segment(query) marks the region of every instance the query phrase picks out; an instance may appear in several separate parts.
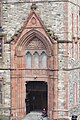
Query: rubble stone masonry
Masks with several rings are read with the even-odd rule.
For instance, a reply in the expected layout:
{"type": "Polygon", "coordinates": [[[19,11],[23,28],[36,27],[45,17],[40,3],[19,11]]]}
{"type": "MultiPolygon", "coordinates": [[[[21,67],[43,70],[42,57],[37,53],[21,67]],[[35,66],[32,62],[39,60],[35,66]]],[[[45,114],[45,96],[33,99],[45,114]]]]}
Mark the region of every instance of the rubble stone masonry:
{"type": "MultiPolygon", "coordinates": [[[[76,101],[78,102],[74,105],[73,87],[74,83],[77,83],[77,92],[77,98],[78,100],[80,97],[80,81],[79,83],[80,77],[80,72],[79,65],[80,67],[79,59],[80,61],[79,51],[80,53],[79,46],[80,42],[78,42],[79,40],[79,9],[78,0],[72,0],[68,1],[60,0],[34,0],[34,2],[36,2],[37,7],[36,11],[39,16],[41,19],[46,29],[48,29],[54,33],[58,38],[58,108],[57,110],[58,114],[58,118],[63,118],[67,116],[70,116],[75,113],[75,114],[79,114],[80,110],[79,106],[80,102],[79,100],[76,101]],[[75,111],[73,110],[75,107],[75,111]]],[[[10,68],[11,62],[10,49],[10,45],[9,43],[14,35],[22,28],[24,24],[27,20],[31,10],[32,0],[3,0],[2,3],[2,21],[1,21],[3,29],[4,29],[5,40],[4,41],[4,52],[2,60],[2,64],[0,67],[1,68],[0,71],[1,78],[3,78],[4,83],[3,90],[3,94],[4,100],[3,98],[4,103],[3,104],[3,109],[4,107],[6,108],[4,112],[4,114],[6,114],[10,115],[11,99],[11,83],[10,68]],[[8,111],[7,109],[8,107],[8,111]]]]}

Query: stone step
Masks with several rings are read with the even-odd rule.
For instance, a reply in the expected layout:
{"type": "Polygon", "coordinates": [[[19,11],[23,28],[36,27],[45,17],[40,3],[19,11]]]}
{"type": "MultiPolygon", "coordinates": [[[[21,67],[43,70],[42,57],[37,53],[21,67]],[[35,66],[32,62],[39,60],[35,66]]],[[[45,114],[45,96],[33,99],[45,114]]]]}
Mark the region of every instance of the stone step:
{"type": "Polygon", "coordinates": [[[30,112],[30,113],[26,115],[26,117],[21,120],[49,120],[48,117],[44,117],[43,119],[42,114],[41,112],[30,112]]]}

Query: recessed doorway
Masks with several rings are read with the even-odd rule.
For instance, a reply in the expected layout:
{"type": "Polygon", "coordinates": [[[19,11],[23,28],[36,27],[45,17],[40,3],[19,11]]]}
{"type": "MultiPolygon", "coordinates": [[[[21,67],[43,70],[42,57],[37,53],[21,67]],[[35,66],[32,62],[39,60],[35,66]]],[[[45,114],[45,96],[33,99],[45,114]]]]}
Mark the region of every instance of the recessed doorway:
{"type": "Polygon", "coordinates": [[[47,99],[47,93],[48,95],[47,91],[48,91],[47,83],[45,82],[40,81],[42,82],[33,81],[35,82],[29,81],[31,82],[27,82],[26,85],[26,101],[25,99],[26,105],[26,113],[29,113],[31,111],[40,111],[44,108],[48,109],[47,108],[47,104],[48,100],[47,99]]]}

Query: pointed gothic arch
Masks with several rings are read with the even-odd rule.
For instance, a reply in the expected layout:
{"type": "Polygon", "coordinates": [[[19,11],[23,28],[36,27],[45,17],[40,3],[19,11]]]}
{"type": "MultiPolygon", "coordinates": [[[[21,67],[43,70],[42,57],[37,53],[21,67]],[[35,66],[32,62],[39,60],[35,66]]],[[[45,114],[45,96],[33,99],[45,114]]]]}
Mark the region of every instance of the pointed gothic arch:
{"type": "Polygon", "coordinates": [[[43,45],[44,45],[46,50],[47,50],[48,55],[51,56],[52,52],[52,43],[40,32],[36,30],[33,29],[24,34],[20,40],[16,43],[16,47],[21,46],[22,46],[23,49],[27,49],[26,48],[31,41],[35,38],[36,38],[41,41],[43,45]]]}

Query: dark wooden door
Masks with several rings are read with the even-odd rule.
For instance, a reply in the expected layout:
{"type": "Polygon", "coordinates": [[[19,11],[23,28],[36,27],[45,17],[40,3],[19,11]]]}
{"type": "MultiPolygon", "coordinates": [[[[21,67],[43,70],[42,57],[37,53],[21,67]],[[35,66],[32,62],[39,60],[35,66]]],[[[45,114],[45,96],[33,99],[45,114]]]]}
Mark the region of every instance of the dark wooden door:
{"type": "Polygon", "coordinates": [[[27,92],[25,101],[26,103],[26,114],[30,113],[30,93],[28,93],[27,92]]]}
{"type": "Polygon", "coordinates": [[[44,82],[42,82],[42,86],[40,82],[30,82],[30,85],[29,82],[26,86],[27,92],[28,93],[30,94],[27,94],[26,99],[26,108],[27,112],[34,111],[40,111],[44,108],[48,109],[47,108],[47,83],[46,86],[44,82]]]}

